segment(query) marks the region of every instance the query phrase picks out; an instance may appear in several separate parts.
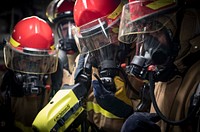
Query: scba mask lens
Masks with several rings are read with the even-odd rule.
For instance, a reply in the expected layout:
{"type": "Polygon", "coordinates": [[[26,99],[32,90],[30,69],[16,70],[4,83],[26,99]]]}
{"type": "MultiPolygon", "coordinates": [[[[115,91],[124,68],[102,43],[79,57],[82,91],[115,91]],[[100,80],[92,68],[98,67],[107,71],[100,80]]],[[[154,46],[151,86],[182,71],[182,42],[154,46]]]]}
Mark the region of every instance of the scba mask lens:
{"type": "Polygon", "coordinates": [[[57,33],[59,38],[59,49],[63,50],[64,51],[68,54],[73,54],[73,53],[78,51],[77,47],[76,46],[76,45],[72,31],[72,29],[74,26],[73,18],[69,19],[71,18],[65,18],[67,19],[63,19],[59,21],[56,24],[57,33]]]}

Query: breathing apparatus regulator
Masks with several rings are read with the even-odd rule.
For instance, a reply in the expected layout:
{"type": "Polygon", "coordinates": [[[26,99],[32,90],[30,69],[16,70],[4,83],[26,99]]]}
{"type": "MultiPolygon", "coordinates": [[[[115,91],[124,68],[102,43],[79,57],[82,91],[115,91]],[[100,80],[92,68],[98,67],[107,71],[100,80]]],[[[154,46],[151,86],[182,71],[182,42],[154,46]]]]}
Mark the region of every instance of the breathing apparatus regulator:
{"type": "Polygon", "coordinates": [[[16,73],[18,72],[14,73],[15,74],[14,79],[18,85],[22,86],[23,92],[25,96],[30,95],[39,95],[43,92],[41,91],[46,89],[46,86],[45,85],[48,78],[48,75],[44,75],[44,77],[38,76],[40,75],[34,75],[28,74],[16,73]],[[42,81],[41,79],[42,78],[42,81]]]}
{"type": "MultiPolygon", "coordinates": [[[[170,80],[177,72],[177,68],[173,63],[178,52],[179,48],[178,42],[174,38],[175,33],[176,29],[176,23],[175,21],[177,12],[172,12],[177,10],[177,3],[172,0],[167,2],[162,2],[158,0],[154,1],[147,1],[149,0],[143,2],[139,1],[133,1],[131,0],[128,4],[124,5],[121,19],[118,39],[122,42],[128,44],[136,44],[136,52],[129,66],[127,66],[127,73],[136,77],[144,81],[144,88],[142,100],[141,104],[138,107],[138,111],[142,111],[150,106],[151,101],[158,115],[166,122],[173,125],[179,125],[186,122],[194,113],[189,114],[186,118],[180,121],[172,121],[165,117],[161,112],[157,105],[155,98],[154,92],[155,82],[161,81],[164,82],[170,80]],[[155,6],[159,4],[161,6],[155,6]]],[[[193,110],[196,111],[197,107],[193,110]]]]}

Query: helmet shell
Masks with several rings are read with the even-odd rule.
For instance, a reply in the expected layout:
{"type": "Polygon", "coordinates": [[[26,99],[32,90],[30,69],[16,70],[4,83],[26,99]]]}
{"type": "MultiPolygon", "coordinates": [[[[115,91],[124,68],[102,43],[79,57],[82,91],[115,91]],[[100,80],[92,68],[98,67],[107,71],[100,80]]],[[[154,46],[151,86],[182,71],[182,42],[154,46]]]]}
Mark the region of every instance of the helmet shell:
{"type": "Polygon", "coordinates": [[[28,48],[32,48],[40,50],[51,50],[53,45],[54,45],[54,35],[52,30],[48,23],[42,19],[36,16],[32,16],[23,19],[16,24],[13,30],[10,41],[10,44],[14,46],[15,47],[28,48]]]}
{"type": "Polygon", "coordinates": [[[74,6],[74,20],[76,24],[76,26],[80,26],[85,24],[98,18],[100,18],[107,15],[111,14],[117,8],[121,2],[121,0],[85,0],[77,0],[74,6]]]}
{"type": "Polygon", "coordinates": [[[59,6],[58,4],[57,11],[58,14],[70,11],[73,12],[74,6],[74,2],[72,1],[68,1],[64,0],[59,6]]]}

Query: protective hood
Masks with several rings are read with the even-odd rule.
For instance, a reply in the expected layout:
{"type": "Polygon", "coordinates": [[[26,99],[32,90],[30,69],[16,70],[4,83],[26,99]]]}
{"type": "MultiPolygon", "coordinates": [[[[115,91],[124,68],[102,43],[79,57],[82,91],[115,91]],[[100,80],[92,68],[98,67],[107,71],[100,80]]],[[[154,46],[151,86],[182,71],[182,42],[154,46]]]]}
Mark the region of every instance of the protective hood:
{"type": "Polygon", "coordinates": [[[180,72],[184,72],[185,68],[186,70],[188,66],[193,63],[197,60],[199,59],[200,45],[200,13],[199,9],[198,11],[194,9],[187,9],[183,17],[180,29],[179,42],[180,40],[180,47],[178,55],[176,58],[175,63],[180,72]]]}

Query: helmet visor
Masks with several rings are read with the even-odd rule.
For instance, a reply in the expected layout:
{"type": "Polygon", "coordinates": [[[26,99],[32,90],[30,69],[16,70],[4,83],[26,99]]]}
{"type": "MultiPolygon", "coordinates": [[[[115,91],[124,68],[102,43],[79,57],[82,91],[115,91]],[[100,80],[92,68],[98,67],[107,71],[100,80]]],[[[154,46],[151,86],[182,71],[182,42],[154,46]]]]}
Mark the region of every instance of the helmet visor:
{"type": "Polygon", "coordinates": [[[56,18],[57,14],[55,11],[56,11],[56,7],[59,1],[60,0],[52,0],[51,2],[47,7],[46,11],[46,15],[49,21],[52,22],[54,22],[52,21],[56,18]]]}
{"type": "Polygon", "coordinates": [[[119,45],[119,42],[117,38],[118,34],[119,19],[118,19],[111,23],[108,22],[107,16],[101,18],[99,18],[91,22],[79,27],[75,27],[74,30],[75,36],[77,40],[77,46],[81,54],[82,53],[86,53],[81,51],[83,47],[86,47],[90,53],[91,52],[98,50],[111,44],[114,45],[119,45]]]}
{"type": "Polygon", "coordinates": [[[176,2],[175,4],[174,0],[163,1],[156,0],[158,1],[150,1],[144,2],[136,1],[128,3],[123,6],[122,14],[120,23],[119,34],[118,38],[121,42],[129,44],[134,43],[132,42],[136,41],[137,34],[141,34],[148,33],[156,32],[160,30],[170,21],[170,17],[165,20],[162,20],[162,25],[158,25],[157,23],[152,23],[152,21],[161,21],[157,19],[162,17],[159,15],[165,12],[165,13],[171,9],[175,7],[176,7],[176,2]]]}
{"type": "Polygon", "coordinates": [[[6,67],[14,71],[25,73],[34,74],[49,74],[53,73],[57,70],[58,56],[58,50],[39,50],[28,48],[19,49],[19,50],[15,48],[9,44],[6,44],[4,48],[4,59],[6,67]]]}
{"type": "Polygon", "coordinates": [[[65,18],[67,19],[60,20],[56,26],[57,31],[59,39],[60,38],[64,38],[73,39],[72,28],[74,24],[73,19],[74,18],[68,19],[70,18],[65,18]]]}

